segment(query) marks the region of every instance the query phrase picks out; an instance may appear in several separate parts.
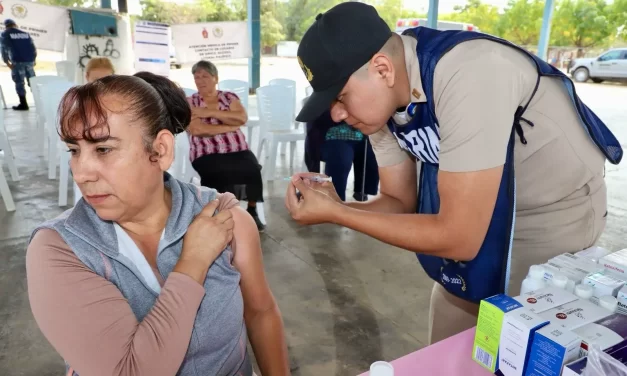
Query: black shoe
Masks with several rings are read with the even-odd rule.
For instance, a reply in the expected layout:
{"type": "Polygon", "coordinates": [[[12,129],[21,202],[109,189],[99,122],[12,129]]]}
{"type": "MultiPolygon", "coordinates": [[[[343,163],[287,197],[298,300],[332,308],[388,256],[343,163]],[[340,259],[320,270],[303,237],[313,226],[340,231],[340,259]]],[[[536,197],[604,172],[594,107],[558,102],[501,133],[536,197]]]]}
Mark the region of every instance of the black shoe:
{"type": "Polygon", "coordinates": [[[257,213],[256,208],[257,207],[247,207],[247,212],[251,215],[254,220],[259,232],[264,232],[266,226],[262,223],[257,213]]]}
{"type": "Polygon", "coordinates": [[[20,102],[21,103],[17,106],[13,106],[12,109],[18,111],[25,111],[29,110],[29,107],[27,103],[26,98],[25,96],[19,96],[20,102]]]}
{"type": "Polygon", "coordinates": [[[261,233],[265,231],[265,227],[267,227],[262,223],[257,214],[253,215],[252,216],[257,226],[259,232],[261,233]]]}
{"type": "Polygon", "coordinates": [[[353,198],[357,201],[360,202],[364,202],[368,200],[368,196],[367,194],[363,194],[358,192],[356,192],[353,194],[353,198]]]}

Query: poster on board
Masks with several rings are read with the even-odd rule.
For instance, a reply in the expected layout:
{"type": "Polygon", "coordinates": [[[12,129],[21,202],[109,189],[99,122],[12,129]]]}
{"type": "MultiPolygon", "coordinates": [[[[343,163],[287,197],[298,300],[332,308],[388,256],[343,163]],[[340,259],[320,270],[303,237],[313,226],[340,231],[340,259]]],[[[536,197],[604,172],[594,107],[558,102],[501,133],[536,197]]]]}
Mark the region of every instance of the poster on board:
{"type": "Polygon", "coordinates": [[[170,72],[170,29],[169,25],[161,23],[146,21],[136,21],[134,29],[134,44],[135,66],[135,71],[148,71],[158,75],[169,76],[170,72]]]}
{"type": "Polygon", "coordinates": [[[245,58],[249,58],[251,54],[250,42],[247,23],[244,21],[238,21],[234,22],[217,22],[177,25],[171,26],[174,51],[179,63],[194,63],[201,59],[208,60],[219,60],[245,58]]]}
{"type": "Polygon", "coordinates": [[[64,8],[44,5],[28,1],[10,0],[0,0],[0,18],[3,20],[0,23],[0,31],[4,31],[4,26],[3,21],[10,18],[15,21],[19,29],[29,33],[34,41],[35,45],[38,49],[63,52],[65,45],[65,37],[69,27],[69,17],[68,10],[64,8]]]}

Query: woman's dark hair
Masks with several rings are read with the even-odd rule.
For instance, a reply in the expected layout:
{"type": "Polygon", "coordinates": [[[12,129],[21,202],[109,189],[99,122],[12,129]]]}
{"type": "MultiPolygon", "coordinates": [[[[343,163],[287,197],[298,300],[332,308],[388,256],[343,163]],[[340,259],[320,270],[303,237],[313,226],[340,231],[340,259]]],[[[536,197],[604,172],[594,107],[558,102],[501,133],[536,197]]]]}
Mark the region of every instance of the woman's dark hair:
{"type": "Polygon", "coordinates": [[[116,75],[107,76],[88,84],[72,87],[63,97],[59,106],[58,114],[59,118],[59,134],[64,142],[76,142],[79,138],[91,142],[98,142],[108,139],[109,135],[107,119],[107,111],[111,111],[102,105],[102,98],[109,95],[116,95],[121,97],[127,105],[123,112],[127,114],[132,114],[134,121],[141,121],[145,126],[145,136],[144,141],[148,152],[152,154],[152,143],[159,132],[164,129],[168,130],[175,135],[186,130],[191,121],[191,109],[182,88],[167,78],[148,72],[138,72],[134,76],[116,75]],[[78,131],[77,125],[82,126],[82,130],[78,131]],[[107,129],[103,137],[102,128],[107,129]]]}

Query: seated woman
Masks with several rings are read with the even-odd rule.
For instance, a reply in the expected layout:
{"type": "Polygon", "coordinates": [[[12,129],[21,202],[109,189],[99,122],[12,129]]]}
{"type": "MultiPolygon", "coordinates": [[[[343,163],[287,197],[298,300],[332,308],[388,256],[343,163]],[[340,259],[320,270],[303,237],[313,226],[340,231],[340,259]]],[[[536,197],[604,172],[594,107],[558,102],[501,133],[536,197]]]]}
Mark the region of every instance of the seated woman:
{"type": "Polygon", "coordinates": [[[192,72],[198,92],[187,99],[192,107],[192,120],[188,131],[190,135],[190,157],[193,166],[201,178],[201,185],[214,188],[219,192],[230,192],[236,194],[237,198],[248,202],[248,211],[253,218],[260,232],[264,230],[264,226],[258,216],[256,209],[256,202],[263,202],[263,185],[260,166],[254,154],[250,151],[244,135],[240,128],[248,119],[246,112],[239,99],[234,93],[217,90],[218,78],[218,72],[215,65],[207,61],[200,61],[192,66],[192,72]],[[243,190],[238,189],[241,185],[245,186],[243,190]]]}
{"type": "Polygon", "coordinates": [[[246,346],[248,337],[263,375],[289,375],[289,368],[281,316],[264,275],[259,237],[253,221],[231,194],[218,194],[215,190],[181,182],[166,173],[174,158],[175,134],[183,132],[191,120],[191,111],[182,90],[166,78],[142,71],[134,76],[108,76],[89,84],[71,88],[60,104],[60,134],[71,154],[71,171],[84,197],[76,206],[60,216],[41,225],[35,230],[28,246],[26,261],[30,306],[41,331],[67,363],[67,375],[182,375],[252,375],[252,369],[246,346]]]}
{"type": "Polygon", "coordinates": [[[110,60],[106,57],[94,57],[89,60],[85,69],[85,78],[88,84],[92,82],[103,77],[115,74],[114,66],[110,60]]]}

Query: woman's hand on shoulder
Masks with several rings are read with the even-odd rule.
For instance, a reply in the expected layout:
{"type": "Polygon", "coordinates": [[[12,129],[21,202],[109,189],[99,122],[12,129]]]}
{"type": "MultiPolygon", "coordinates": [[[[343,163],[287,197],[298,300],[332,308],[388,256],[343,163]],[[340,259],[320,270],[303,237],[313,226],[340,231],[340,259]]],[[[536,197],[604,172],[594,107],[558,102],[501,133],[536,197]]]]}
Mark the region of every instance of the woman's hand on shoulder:
{"type": "Polygon", "coordinates": [[[216,199],[207,204],[191,223],[183,239],[183,247],[179,263],[190,265],[196,265],[199,269],[191,276],[203,284],[206,273],[210,266],[231,241],[233,237],[234,222],[231,210],[223,210],[216,214],[215,213],[220,201],[216,199]]]}

